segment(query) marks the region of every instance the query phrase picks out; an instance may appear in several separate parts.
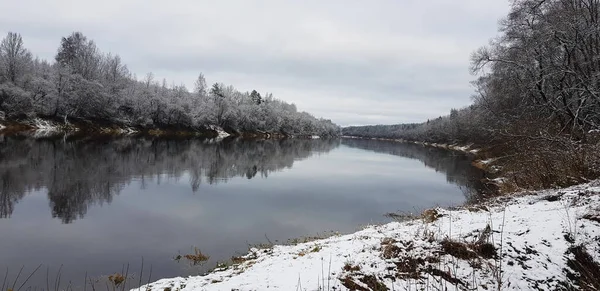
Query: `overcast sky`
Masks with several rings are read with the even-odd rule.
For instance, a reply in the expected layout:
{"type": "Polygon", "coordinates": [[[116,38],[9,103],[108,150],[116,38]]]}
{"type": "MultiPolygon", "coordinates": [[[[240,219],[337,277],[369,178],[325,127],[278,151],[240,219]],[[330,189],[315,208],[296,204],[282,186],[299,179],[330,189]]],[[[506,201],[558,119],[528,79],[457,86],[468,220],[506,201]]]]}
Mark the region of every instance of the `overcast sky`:
{"type": "Polygon", "coordinates": [[[165,78],[170,82],[183,83],[190,89],[199,72],[203,72],[209,83],[220,82],[233,85],[241,91],[271,92],[276,97],[296,104],[298,108],[320,117],[328,118],[341,125],[386,124],[421,121],[449,113],[449,109],[468,106],[473,89],[468,82],[474,78],[468,71],[470,53],[496,35],[498,20],[508,12],[508,0],[285,0],[226,0],[210,1],[104,0],[100,1],[64,0],[0,0],[0,32],[3,36],[9,31],[21,33],[28,48],[38,57],[53,59],[61,38],[75,31],[81,31],[90,39],[94,40],[102,51],[118,53],[131,70],[140,78],[151,71],[160,79],[165,78]]]}

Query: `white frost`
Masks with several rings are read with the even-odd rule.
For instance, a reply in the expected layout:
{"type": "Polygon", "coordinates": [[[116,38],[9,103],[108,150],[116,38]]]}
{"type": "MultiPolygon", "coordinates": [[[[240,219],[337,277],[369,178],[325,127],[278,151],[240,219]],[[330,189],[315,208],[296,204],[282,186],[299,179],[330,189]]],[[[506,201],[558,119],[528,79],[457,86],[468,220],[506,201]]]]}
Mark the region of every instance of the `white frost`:
{"type": "Polygon", "coordinates": [[[210,124],[209,129],[216,131],[218,135],[217,138],[220,139],[230,136],[230,134],[224,131],[222,127],[215,125],[211,125],[210,124]]]}
{"type": "Polygon", "coordinates": [[[31,121],[31,122],[34,129],[34,137],[39,137],[50,136],[59,131],[60,131],[60,127],[53,123],[42,119],[36,118],[31,121]]]}
{"type": "MultiPolygon", "coordinates": [[[[367,286],[358,280],[364,275],[374,275],[391,290],[429,290],[445,285],[454,290],[480,289],[486,286],[488,290],[496,290],[497,279],[501,278],[502,290],[556,289],[558,282],[566,280],[567,250],[573,244],[566,241],[565,235],[570,234],[578,245],[592,242],[600,237],[600,224],[591,220],[580,218],[587,213],[597,213],[600,205],[600,180],[562,190],[542,191],[530,195],[516,194],[511,198],[503,197],[487,202],[485,206],[471,206],[453,210],[436,209],[443,217],[428,223],[421,219],[369,227],[356,233],[290,246],[276,246],[270,250],[252,249],[247,261],[239,265],[203,276],[165,279],[149,284],[150,290],[162,290],[167,287],[173,290],[346,290],[339,279],[350,277],[360,285],[367,286]],[[392,260],[383,258],[381,249],[383,240],[393,239],[393,243],[402,249],[401,257],[422,258],[436,254],[440,262],[429,265],[440,269],[466,284],[456,286],[437,275],[425,272],[420,273],[422,279],[391,279],[395,265],[392,260]],[[461,242],[474,242],[488,224],[492,230],[489,241],[500,250],[502,259],[480,259],[481,267],[474,270],[468,261],[455,258],[447,254],[440,254],[442,240],[446,238],[461,242]],[[343,271],[345,264],[359,267],[360,271],[343,271]],[[494,275],[501,265],[501,276],[494,275]]],[[[597,244],[588,244],[588,253],[600,254],[597,244]]]]}
{"type": "Polygon", "coordinates": [[[491,163],[495,161],[497,159],[493,158],[489,158],[491,159],[481,160],[478,162],[484,165],[490,164],[491,163]]]}

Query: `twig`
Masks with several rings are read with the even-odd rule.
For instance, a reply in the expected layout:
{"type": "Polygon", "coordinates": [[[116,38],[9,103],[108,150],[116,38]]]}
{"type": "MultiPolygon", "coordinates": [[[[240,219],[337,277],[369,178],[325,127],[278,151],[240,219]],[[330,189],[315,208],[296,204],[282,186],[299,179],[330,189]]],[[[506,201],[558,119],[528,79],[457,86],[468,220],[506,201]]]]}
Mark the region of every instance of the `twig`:
{"type": "Polygon", "coordinates": [[[503,247],[503,239],[505,223],[506,209],[506,204],[503,210],[503,217],[501,230],[500,247],[499,262],[498,279],[497,277],[498,282],[498,286],[497,286],[499,291],[501,290],[502,280],[502,267],[503,247]]]}
{"type": "Polygon", "coordinates": [[[1,290],[6,290],[4,289],[5,287],[6,281],[8,274],[8,272],[9,270],[7,266],[4,278],[2,285],[2,289],[0,289],[1,290]]]}
{"type": "Polygon", "coordinates": [[[19,291],[27,282],[38,270],[42,265],[40,264],[25,280],[19,287],[16,291],[19,291]]]}
{"type": "Polygon", "coordinates": [[[146,285],[150,284],[151,277],[153,269],[153,267],[151,264],[149,274],[148,281],[146,285]]]}
{"type": "Polygon", "coordinates": [[[141,269],[139,277],[138,288],[139,290],[141,287],[142,279],[143,275],[144,265],[144,258],[142,257],[141,269]]]}
{"type": "Polygon", "coordinates": [[[327,289],[329,291],[330,289],[330,284],[331,270],[332,256],[330,253],[330,257],[328,271],[328,282],[327,280],[328,284],[327,289]]]}
{"type": "Polygon", "coordinates": [[[63,265],[61,263],[61,266],[60,266],[58,271],[57,274],[55,281],[55,291],[59,291],[61,276],[62,269],[63,265]]]}
{"type": "Polygon", "coordinates": [[[128,280],[129,263],[128,262],[125,274],[124,282],[120,283],[122,284],[121,289],[121,291],[124,291],[126,284],[128,280]]]}
{"type": "Polygon", "coordinates": [[[21,274],[23,269],[24,269],[24,266],[22,266],[19,271],[15,280],[13,283],[12,288],[11,286],[11,290],[14,290],[16,284],[21,274]]]}
{"type": "Polygon", "coordinates": [[[50,291],[49,284],[49,266],[47,266],[46,279],[46,291],[50,291]]]}

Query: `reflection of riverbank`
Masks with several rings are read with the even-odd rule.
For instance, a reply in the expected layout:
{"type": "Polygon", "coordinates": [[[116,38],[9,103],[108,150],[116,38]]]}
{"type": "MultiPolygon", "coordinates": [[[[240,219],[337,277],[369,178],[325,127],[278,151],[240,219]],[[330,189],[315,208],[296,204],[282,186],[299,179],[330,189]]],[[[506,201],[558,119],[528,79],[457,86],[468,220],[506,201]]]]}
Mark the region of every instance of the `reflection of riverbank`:
{"type": "Polygon", "coordinates": [[[98,136],[37,139],[4,136],[0,145],[0,180],[2,184],[0,191],[0,217],[9,217],[14,210],[15,205],[29,192],[43,188],[47,189],[52,216],[60,219],[66,224],[85,215],[89,206],[95,203],[111,203],[114,196],[120,193],[121,189],[133,179],[150,180],[154,177],[161,175],[177,179],[189,174],[190,185],[195,192],[202,183],[214,184],[223,183],[234,177],[244,177],[251,179],[257,176],[266,177],[271,173],[292,167],[295,161],[305,159],[316,153],[330,151],[339,145],[339,141],[326,139],[262,140],[226,139],[221,141],[183,138],[175,139],[98,136]]]}
{"type": "Polygon", "coordinates": [[[472,166],[472,160],[469,156],[443,148],[431,147],[425,147],[417,144],[397,142],[392,140],[383,140],[344,138],[342,144],[350,147],[398,156],[421,161],[425,167],[431,168],[446,175],[446,180],[450,183],[458,185],[463,191],[469,202],[477,201],[481,197],[493,194],[497,190],[492,185],[484,184],[486,173],[480,169],[472,166]]]}

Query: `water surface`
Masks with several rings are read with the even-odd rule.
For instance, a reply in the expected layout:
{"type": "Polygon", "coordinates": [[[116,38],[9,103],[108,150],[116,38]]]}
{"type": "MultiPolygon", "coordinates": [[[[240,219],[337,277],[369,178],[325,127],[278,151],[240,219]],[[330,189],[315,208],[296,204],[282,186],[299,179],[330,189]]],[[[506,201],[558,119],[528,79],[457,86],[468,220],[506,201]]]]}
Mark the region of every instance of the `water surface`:
{"type": "Polygon", "coordinates": [[[475,197],[482,174],[470,165],[469,158],[449,151],[393,142],[365,140],[227,140],[219,142],[193,139],[99,138],[32,139],[19,137],[2,137],[0,144],[0,271],[7,268],[13,280],[21,265],[26,273],[43,263],[43,271],[33,276],[28,285],[46,286],[46,266],[54,275],[62,264],[62,282],[74,281],[73,285],[81,285],[85,276],[94,277],[120,272],[124,264],[130,263],[130,273],[138,273],[143,257],[147,277],[152,264],[152,279],[201,273],[216,263],[246,252],[249,244],[286,241],[290,239],[327,233],[331,231],[352,232],[367,224],[387,222],[386,212],[417,212],[428,207],[457,205],[475,197]],[[201,267],[172,259],[178,255],[190,253],[195,246],[212,259],[201,267]]]}

